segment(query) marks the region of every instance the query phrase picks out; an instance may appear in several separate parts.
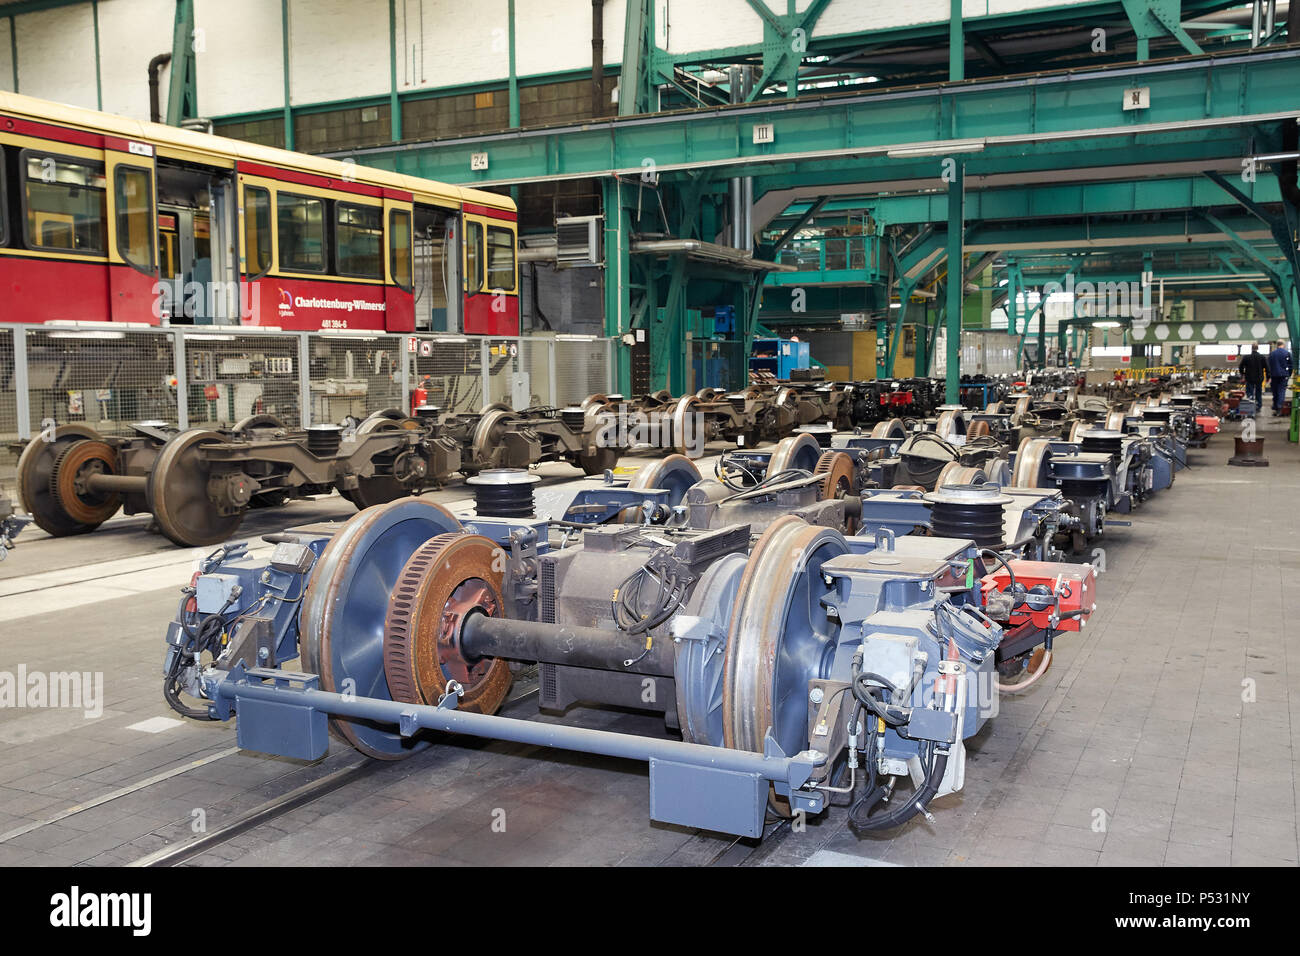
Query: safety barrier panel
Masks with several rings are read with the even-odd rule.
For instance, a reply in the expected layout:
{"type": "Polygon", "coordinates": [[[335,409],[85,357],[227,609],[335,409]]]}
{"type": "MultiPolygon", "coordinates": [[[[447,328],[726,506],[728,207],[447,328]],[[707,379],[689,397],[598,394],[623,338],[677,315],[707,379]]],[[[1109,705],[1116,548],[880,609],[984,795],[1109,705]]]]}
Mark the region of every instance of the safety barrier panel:
{"type": "Polygon", "coordinates": [[[535,336],[492,338],[420,333],[298,332],[219,326],[155,328],[78,324],[0,327],[0,487],[12,488],[17,443],[63,423],[85,423],[103,435],[131,435],[133,422],[156,420],[180,427],[229,427],[252,415],[273,415],[292,428],[333,421],[389,408],[409,410],[418,400],[456,412],[471,412],[496,401],[517,408],[579,404],[587,395],[612,389],[613,344],[609,339],[585,336],[535,336]]]}

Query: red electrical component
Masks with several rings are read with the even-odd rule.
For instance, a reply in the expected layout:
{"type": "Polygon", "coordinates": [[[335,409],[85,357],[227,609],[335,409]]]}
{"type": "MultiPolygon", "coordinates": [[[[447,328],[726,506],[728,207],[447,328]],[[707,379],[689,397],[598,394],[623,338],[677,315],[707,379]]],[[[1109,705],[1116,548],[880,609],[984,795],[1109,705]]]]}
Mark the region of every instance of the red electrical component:
{"type": "Polygon", "coordinates": [[[913,401],[913,393],[910,391],[900,391],[887,394],[884,404],[890,406],[912,405],[913,401]]]}
{"type": "Polygon", "coordinates": [[[1195,422],[1201,428],[1202,432],[1208,435],[1218,433],[1220,429],[1220,419],[1214,416],[1196,416],[1195,422]]]}
{"type": "MultiPolygon", "coordinates": [[[[1031,621],[1036,628],[1047,629],[1051,626],[1049,619],[1054,612],[1061,617],[1055,631],[1079,631],[1083,623],[1095,608],[1096,574],[1091,565],[1021,560],[1011,560],[1009,564],[1018,586],[1017,595],[1024,602],[1015,607],[1007,624],[1015,627],[1031,621]]],[[[986,604],[992,591],[1007,591],[1011,579],[1006,570],[1001,566],[981,579],[981,593],[986,604]]]]}

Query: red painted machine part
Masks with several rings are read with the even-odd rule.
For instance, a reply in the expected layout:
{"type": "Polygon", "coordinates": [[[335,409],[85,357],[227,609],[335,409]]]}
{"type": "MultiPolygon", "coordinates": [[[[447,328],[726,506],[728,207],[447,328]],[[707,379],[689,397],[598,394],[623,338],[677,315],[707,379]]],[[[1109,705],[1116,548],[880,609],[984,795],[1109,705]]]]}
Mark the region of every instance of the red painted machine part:
{"type": "MultiPolygon", "coordinates": [[[[1042,562],[1023,560],[1011,560],[1010,565],[1018,584],[1029,591],[1041,584],[1054,591],[1063,585],[1068,592],[1060,598],[1060,612],[1062,616],[1056,631],[1078,631],[1095,606],[1096,575],[1092,566],[1057,562],[1042,562]],[[1082,610],[1080,616],[1064,616],[1082,610]]],[[[1042,610],[1033,610],[1026,606],[1016,607],[1007,623],[1013,628],[1030,621],[1038,628],[1047,629],[1054,604],[1042,610]]],[[[1004,591],[1010,586],[1010,578],[1005,569],[999,568],[981,579],[981,593],[986,604],[988,594],[995,590],[1004,591]]]]}

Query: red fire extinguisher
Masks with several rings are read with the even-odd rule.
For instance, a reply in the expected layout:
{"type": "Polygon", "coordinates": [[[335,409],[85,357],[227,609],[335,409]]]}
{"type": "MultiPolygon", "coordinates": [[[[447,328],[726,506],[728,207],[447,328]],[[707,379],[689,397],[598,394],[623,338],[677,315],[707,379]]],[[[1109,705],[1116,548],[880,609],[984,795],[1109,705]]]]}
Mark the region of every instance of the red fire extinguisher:
{"type": "Polygon", "coordinates": [[[429,376],[425,376],[417,385],[413,390],[411,401],[411,413],[414,417],[416,409],[425,404],[427,405],[429,376]]]}

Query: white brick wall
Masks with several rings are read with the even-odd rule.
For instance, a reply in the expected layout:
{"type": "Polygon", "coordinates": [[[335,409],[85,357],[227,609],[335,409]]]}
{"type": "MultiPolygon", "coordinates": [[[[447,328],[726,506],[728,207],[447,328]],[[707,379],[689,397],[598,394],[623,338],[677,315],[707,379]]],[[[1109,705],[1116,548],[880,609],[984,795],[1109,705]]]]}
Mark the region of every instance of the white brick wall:
{"type": "MultiPolygon", "coordinates": [[[[99,7],[100,55],[104,111],[141,120],[149,119],[147,66],[154,55],[171,52],[175,7],[174,0],[101,0],[99,7]]],[[[168,91],[169,73],[165,67],[160,74],[160,103],[165,117],[168,91]]]]}
{"type": "MultiPolygon", "coordinates": [[[[292,103],[302,105],[386,94],[389,89],[388,0],[290,0],[292,103]]],[[[397,89],[430,89],[500,81],[508,77],[507,0],[396,0],[397,89]]],[[[272,0],[196,0],[196,20],[203,48],[198,54],[199,111],[205,116],[220,116],[278,109],[284,104],[280,4],[272,0]]],[[[93,108],[97,102],[91,4],[87,3],[17,17],[20,92],[93,108]]],[[[173,0],[100,0],[101,55],[104,109],[136,117],[148,116],[146,68],[149,58],[169,48],[174,10],[173,0]]],[[[517,72],[521,76],[590,69],[591,6],[589,0],[516,0],[517,72]]],[[[682,53],[762,42],[762,22],[743,0],[656,0],[659,47],[682,53]]],[[[947,21],[950,0],[906,0],[885,4],[872,0],[831,0],[813,34],[831,35],[947,21]]],[[[1031,0],[963,0],[965,15],[971,18],[1053,7],[1091,5],[1031,0]]],[[[621,60],[626,0],[607,0],[604,14],[605,64],[613,66],[621,60]]],[[[7,22],[0,5],[0,90],[12,86],[7,22]]],[[[774,11],[784,13],[787,0],[765,0],[774,11]]],[[[804,10],[812,0],[797,0],[796,9],[804,10]]]]}
{"type": "Polygon", "coordinates": [[[291,102],[296,105],[386,94],[390,90],[388,8],[387,0],[291,0],[289,7],[290,35],[293,39],[290,55],[291,102]]]}
{"type": "Polygon", "coordinates": [[[197,80],[200,114],[206,116],[217,116],[281,108],[283,104],[283,67],[280,4],[269,0],[195,0],[196,28],[201,31],[203,51],[197,54],[197,80]]]}
{"type": "Polygon", "coordinates": [[[16,33],[19,56],[19,93],[95,109],[97,105],[97,90],[91,4],[85,4],[16,16],[16,33]]]}

